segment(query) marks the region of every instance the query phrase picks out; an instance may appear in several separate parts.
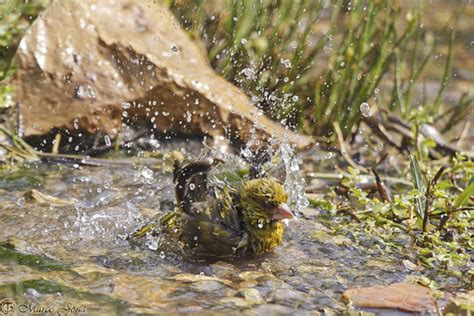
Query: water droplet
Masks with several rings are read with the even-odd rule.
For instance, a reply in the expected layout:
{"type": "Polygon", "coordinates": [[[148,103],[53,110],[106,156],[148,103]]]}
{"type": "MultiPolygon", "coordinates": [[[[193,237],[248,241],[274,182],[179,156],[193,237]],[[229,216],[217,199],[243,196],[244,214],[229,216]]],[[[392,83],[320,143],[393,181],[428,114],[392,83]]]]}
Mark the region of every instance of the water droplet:
{"type": "Polygon", "coordinates": [[[153,171],[147,167],[146,166],[141,170],[141,174],[143,177],[144,178],[148,180],[152,180],[154,175],[153,171]]]}
{"type": "Polygon", "coordinates": [[[369,117],[370,115],[370,107],[368,103],[367,102],[363,102],[360,106],[360,110],[362,115],[365,117],[369,117]]]}
{"type": "Polygon", "coordinates": [[[195,235],[193,239],[196,241],[198,240],[198,237],[196,236],[195,235]]]}
{"type": "Polygon", "coordinates": [[[264,223],[258,223],[257,227],[258,225],[258,228],[262,229],[264,225],[262,224],[264,223]]]}
{"type": "Polygon", "coordinates": [[[90,98],[95,99],[96,97],[95,93],[92,87],[91,86],[87,86],[87,96],[90,98]]]}
{"type": "Polygon", "coordinates": [[[23,197],[21,197],[17,199],[16,205],[20,207],[23,207],[25,204],[25,198],[23,197]]]}
{"type": "Polygon", "coordinates": [[[195,184],[194,183],[190,183],[189,188],[192,192],[195,188],[195,184]]]}
{"type": "Polygon", "coordinates": [[[107,134],[106,136],[105,134],[104,139],[106,146],[111,146],[112,142],[111,144],[111,140],[109,136],[107,134]]]}
{"type": "Polygon", "coordinates": [[[285,67],[286,68],[291,68],[292,66],[292,65],[289,59],[285,59],[283,57],[280,61],[285,67]]]}
{"type": "Polygon", "coordinates": [[[158,241],[155,239],[152,240],[147,243],[148,248],[152,250],[157,250],[158,248],[158,241]]]}
{"type": "Polygon", "coordinates": [[[248,80],[252,80],[256,79],[255,72],[252,68],[244,68],[241,72],[246,78],[248,80]]]}

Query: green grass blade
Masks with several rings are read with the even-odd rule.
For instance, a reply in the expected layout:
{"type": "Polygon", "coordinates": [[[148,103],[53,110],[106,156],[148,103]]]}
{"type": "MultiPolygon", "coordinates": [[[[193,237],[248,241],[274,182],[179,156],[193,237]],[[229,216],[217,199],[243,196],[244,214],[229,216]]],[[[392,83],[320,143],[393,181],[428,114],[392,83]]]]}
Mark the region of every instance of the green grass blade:
{"type": "Polygon", "coordinates": [[[418,219],[422,221],[424,211],[426,207],[426,202],[427,204],[426,198],[424,195],[426,192],[426,184],[423,178],[421,170],[418,161],[415,156],[410,154],[409,158],[410,162],[410,170],[414,187],[420,192],[421,196],[415,199],[415,208],[416,212],[415,213],[418,219]]]}
{"type": "Polygon", "coordinates": [[[472,182],[465,188],[463,192],[458,195],[453,204],[453,207],[454,209],[465,206],[469,200],[470,197],[474,195],[474,182],[472,182]]]}

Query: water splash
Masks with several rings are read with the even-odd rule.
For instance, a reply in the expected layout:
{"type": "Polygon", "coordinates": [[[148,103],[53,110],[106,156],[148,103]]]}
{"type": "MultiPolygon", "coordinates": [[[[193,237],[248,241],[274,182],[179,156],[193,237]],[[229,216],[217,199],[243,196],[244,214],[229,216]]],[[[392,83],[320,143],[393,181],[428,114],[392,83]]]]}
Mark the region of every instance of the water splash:
{"type": "Polygon", "coordinates": [[[305,196],[306,180],[305,182],[304,176],[300,168],[302,161],[300,157],[296,154],[294,149],[285,136],[282,142],[275,140],[272,142],[278,142],[278,146],[276,152],[276,156],[280,156],[283,161],[285,172],[285,177],[284,186],[289,196],[289,202],[297,212],[300,209],[308,206],[309,202],[305,196]]]}

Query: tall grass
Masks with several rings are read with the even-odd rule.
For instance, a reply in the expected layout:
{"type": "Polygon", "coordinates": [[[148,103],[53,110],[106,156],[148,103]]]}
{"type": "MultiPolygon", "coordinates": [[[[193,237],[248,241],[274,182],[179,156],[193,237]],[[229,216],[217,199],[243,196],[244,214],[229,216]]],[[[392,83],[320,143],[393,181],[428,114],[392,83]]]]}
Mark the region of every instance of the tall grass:
{"type": "MultiPolygon", "coordinates": [[[[334,123],[340,126],[344,138],[358,125],[362,114],[361,104],[369,102],[374,95],[379,99],[383,97],[383,104],[377,105],[389,111],[395,111],[408,118],[411,110],[421,104],[416,98],[415,87],[420,84],[423,72],[429,65],[436,46],[436,41],[430,32],[421,27],[421,13],[403,11],[394,1],[382,0],[327,1],[323,0],[231,0],[214,1],[194,0],[163,0],[175,14],[192,37],[200,40],[212,66],[227,79],[243,89],[257,106],[282,123],[317,136],[332,136],[334,123]]],[[[15,70],[12,60],[22,34],[43,8],[48,4],[50,0],[12,0],[0,7],[0,80],[4,79],[15,70]]],[[[449,34],[449,49],[443,75],[439,79],[440,87],[434,99],[420,101],[429,115],[446,122],[441,131],[446,132],[463,119],[474,99],[473,95],[464,94],[455,105],[444,107],[444,97],[451,75],[452,49],[456,34],[453,27],[449,34]]],[[[6,97],[11,94],[11,89],[3,81],[0,85],[0,108],[9,102],[6,97]]],[[[452,27],[462,11],[462,6],[450,23],[452,27]]]]}
{"type": "MultiPolygon", "coordinates": [[[[227,0],[216,2],[194,0],[186,1],[168,1],[171,9],[194,38],[202,39],[212,66],[226,78],[241,88],[250,95],[254,103],[270,115],[286,124],[294,126],[307,133],[322,136],[332,135],[334,122],[340,126],[345,138],[361,120],[361,105],[384,88],[378,97],[385,95],[383,108],[407,116],[415,105],[413,101],[415,88],[434,51],[436,43],[430,33],[423,28],[420,13],[404,11],[392,0],[365,1],[269,0],[227,0]],[[393,85],[385,84],[393,78],[393,85]]],[[[445,89],[450,78],[452,57],[450,48],[437,96],[433,102],[424,102],[430,113],[438,113],[443,104],[445,89]]],[[[472,102],[472,97],[465,96],[451,112],[454,123],[472,102]]],[[[453,30],[450,35],[451,47],[455,37],[453,30]]]]}

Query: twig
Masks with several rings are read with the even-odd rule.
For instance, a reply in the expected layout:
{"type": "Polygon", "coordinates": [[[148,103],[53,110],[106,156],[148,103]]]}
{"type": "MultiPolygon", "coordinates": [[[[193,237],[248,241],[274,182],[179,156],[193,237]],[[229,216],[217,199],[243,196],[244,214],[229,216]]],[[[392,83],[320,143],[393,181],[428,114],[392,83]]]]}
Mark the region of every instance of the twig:
{"type": "Polygon", "coordinates": [[[470,121],[467,121],[459,138],[456,144],[457,147],[461,147],[463,142],[467,135],[470,129],[471,123],[470,121]]]}
{"type": "Polygon", "coordinates": [[[335,212],[341,213],[345,213],[349,215],[352,219],[359,223],[361,223],[361,222],[360,218],[359,218],[351,207],[342,207],[344,208],[337,209],[337,211],[335,212]]]}
{"type": "MultiPolygon", "coordinates": [[[[307,175],[312,178],[326,179],[331,180],[340,180],[344,177],[348,177],[351,175],[350,174],[342,172],[343,173],[323,173],[311,172],[307,174],[307,175]]],[[[401,184],[412,187],[413,183],[409,181],[402,179],[386,176],[382,176],[380,177],[384,182],[389,182],[401,184]]],[[[359,175],[359,177],[372,180],[375,181],[375,177],[372,175],[365,174],[367,175],[359,175]]]]}
{"type": "Polygon", "coordinates": [[[390,193],[389,191],[373,167],[372,170],[372,171],[375,177],[376,182],[377,186],[377,189],[381,198],[383,202],[392,202],[392,198],[390,193]]]}
{"type": "Polygon", "coordinates": [[[338,123],[334,121],[333,126],[337,136],[341,152],[341,153],[344,158],[353,168],[358,169],[364,172],[368,172],[368,170],[362,166],[359,165],[354,162],[348,153],[344,139],[342,131],[338,123]]]}

